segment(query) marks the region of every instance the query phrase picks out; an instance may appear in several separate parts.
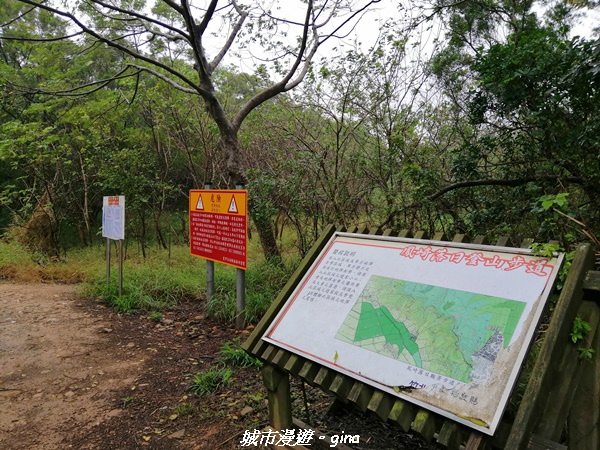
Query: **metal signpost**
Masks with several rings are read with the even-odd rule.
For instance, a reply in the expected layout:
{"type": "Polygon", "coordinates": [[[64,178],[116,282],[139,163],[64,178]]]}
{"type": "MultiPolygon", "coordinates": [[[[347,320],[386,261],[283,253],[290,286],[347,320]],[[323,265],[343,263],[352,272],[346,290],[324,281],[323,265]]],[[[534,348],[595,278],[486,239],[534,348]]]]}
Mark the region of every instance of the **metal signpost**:
{"type": "Polygon", "coordinates": [[[107,286],[110,282],[110,263],[111,257],[110,244],[110,240],[114,240],[118,242],[118,247],[119,261],[118,265],[119,269],[118,276],[118,295],[122,296],[123,272],[123,242],[125,235],[125,196],[103,196],[103,203],[102,226],[102,236],[106,238],[106,266],[107,286]]]}
{"type": "MultiPolygon", "coordinates": [[[[189,198],[190,252],[193,256],[204,258],[209,262],[218,262],[238,268],[237,283],[236,327],[239,329],[244,327],[243,313],[245,305],[245,283],[244,272],[247,267],[247,191],[240,188],[235,190],[191,190],[189,198]]],[[[207,267],[207,284],[211,296],[213,279],[211,267],[207,267]]]]}

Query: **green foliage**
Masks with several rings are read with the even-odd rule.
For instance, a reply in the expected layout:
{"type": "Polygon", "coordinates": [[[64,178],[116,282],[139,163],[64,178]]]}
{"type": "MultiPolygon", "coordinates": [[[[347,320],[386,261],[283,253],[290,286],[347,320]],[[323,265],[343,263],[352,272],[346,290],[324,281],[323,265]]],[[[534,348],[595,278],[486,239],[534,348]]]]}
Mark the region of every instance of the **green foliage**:
{"type": "MultiPolygon", "coordinates": [[[[578,344],[584,341],[588,341],[587,336],[591,330],[591,326],[588,322],[583,320],[581,317],[577,316],[574,320],[571,331],[570,336],[571,340],[574,344],[578,344]]],[[[592,358],[595,352],[595,350],[588,345],[587,347],[578,346],[579,358],[583,360],[592,358]]]]}
{"type": "Polygon", "coordinates": [[[563,288],[565,282],[573,261],[576,252],[574,249],[573,251],[567,252],[564,259],[561,267],[558,274],[557,287],[559,290],[563,288]]]}
{"type": "Polygon", "coordinates": [[[595,349],[591,348],[586,348],[580,347],[578,348],[579,354],[579,359],[586,360],[592,359],[595,353],[595,349]]]}
{"type": "Polygon", "coordinates": [[[577,343],[584,339],[591,329],[591,325],[587,322],[582,319],[578,315],[574,320],[571,331],[570,336],[573,343],[577,343]]]}
{"type": "MultiPolygon", "coordinates": [[[[102,195],[119,194],[127,196],[126,234],[148,258],[154,244],[166,249],[172,240],[183,244],[187,239],[186,192],[208,179],[228,183],[232,173],[247,180],[254,229],[259,229],[264,253],[276,256],[295,246],[304,255],[327,224],[419,230],[495,237],[510,234],[514,243],[531,236],[540,242],[557,239],[566,250],[580,238],[584,229],[593,235],[600,230],[599,112],[600,58],[597,41],[568,37],[568,26],[575,13],[570,8],[548,5],[543,22],[532,11],[533,2],[436,3],[436,13],[448,24],[448,46],[426,67],[415,43],[394,24],[381,24],[381,39],[365,52],[358,47],[314,64],[299,95],[290,92],[265,103],[251,115],[235,115],[248,100],[272,84],[265,65],[249,75],[231,67],[218,66],[204,86],[215,85],[215,99],[206,109],[198,99],[141,72],[136,78],[117,78],[103,86],[90,84],[114,75],[131,57],[86,39],[42,42],[37,38],[56,36],[70,31],[69,23],[43,10],[8,0],[0,5],[0,20],[3,38],[0,70],[0,230],[12,223],[24,227],[40,207],[48,209],[52,247],[61,251],[98,242],[102,195]],[[447,94],[430,95],[429,73],[435,73],[447,94]],[[72,88],[87,85],[89,95],[78,97],[72,88]],[[590,225],[575,227],[572,217],[590,225]],[[48,95],[60,90],[68,96],[48,95]],[[474,185],[447,189],[468,182],[474,185]]],[[[179,83],[196,83],[198,74],[187,57],[186,41],[169,39],[171,28],[140,49],[128,36],[119,42],[161,62],[161,73],[179,83]]],[[[153,307],[147,303],[167,304],[186,294],[170,295],[142,281],[143,287],[129,286],[121,310],[153,307]]],[[[223,283],[209,306],[212,314],[230,320],[234,315],[233,276],[221,274],[223,283]]],[[[116,17],[82,3],[81,10],[99,33],[121,33],[125,9],[116,17]]],[[[253,321],[260,317],[277,292],[258,282],[248,289],[247,319],[253,321]]],[[[247,37],[272,49],[284,48],[260,33],[271,19],[247,23],[247,37]]],[[[186,28],[178,12],[158,2],[151,10],[170,26],[186,28]]],[[[140,12],[142,2],[129,1],[122,5],[140,12]]]]}
{"type": "Polygon", "coordinates": [[[206,394],[211,394],[216,392],[223,387],[230,383],[233,372],[231,369],[223,367],[219,368],[214,367],[205,371],[196,373],[192,379],[192,383],[189,390],[199,395],[206,394]]]}
{"type": "Polygon", "coordinates": [[[568,204],[568,193],[559,193],[555,195],[545,195],[539,198],[538,201],[540,205],[542,211],[547,211],[556,208],[560,210],[564,209],[568,204]]]}
{"type": "Polygon", "coordinates": [[[545,257],[550,258],[554,257],[557,252],[563,251],[563,249],[560,245],[556,244],[548,243],[531,243],[530,247],[536,256],[541,256],[545,257]]]}
{"type": "Polygon", "coordinates": [[[597,106],[600,80],[597,68],[600,62],[597,41],[569,37],[569,25],[578,11],[556,3],[533,13],[533,2],[501,3],[493,0],[486,3],[452,5],[440,3],[440,16],[447,21],[449,41],[445,48],[433,58],[432,69],[447,92],[451,107],[456,115],[454,131],[461,136],[459,145],[448,148],[452,159],[452,181],[477,180],[482,185],[444,195],[454,210],[462,210],[459,218],[470,235],[509,231],[514,242],[533,236],[537,241],[558,240],[565,249],[579,238],[558,218],[559,212],[586,222],[593,234],[599,230],[597,192],[600,185],[600,168],[596,157],[600,148],[597,106]],[[511,187],[494,187],[494,181],[500,181],[511,187]]]}
{"type": "Polygon", "coordinates": [[[233,342],[229,341],[224,344],[223,345],[220,352],[221,360],[225,363],[239,368],[252,367],[258,368],[262,367],[262,362],[256,358],[255,358],[242,349],[239,343],[239,339],[233,342]]]}

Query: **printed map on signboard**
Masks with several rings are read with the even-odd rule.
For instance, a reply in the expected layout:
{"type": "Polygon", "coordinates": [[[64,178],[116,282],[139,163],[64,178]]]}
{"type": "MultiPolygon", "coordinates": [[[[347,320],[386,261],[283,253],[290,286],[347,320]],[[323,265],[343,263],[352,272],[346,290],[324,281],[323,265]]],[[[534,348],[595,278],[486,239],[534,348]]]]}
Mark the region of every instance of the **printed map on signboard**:
{"type": "Polygon", "coordinates": [[[263,339],[342,373],[488,434],[493,434],[498,425],[563,257],[544,258],[533,255],[530,250],[483,246],[335,233],[263,335],[263,339]]]}
{"type": "Polygon", "coordinates": [[[526,304],[522,302],[377,276],[372,276],[335,336],[337,339],[420,368],[465,382],[484,377],[489,370],[489,362],[494,362],[501,347],[505,348],[511,340],[526,304]]]}

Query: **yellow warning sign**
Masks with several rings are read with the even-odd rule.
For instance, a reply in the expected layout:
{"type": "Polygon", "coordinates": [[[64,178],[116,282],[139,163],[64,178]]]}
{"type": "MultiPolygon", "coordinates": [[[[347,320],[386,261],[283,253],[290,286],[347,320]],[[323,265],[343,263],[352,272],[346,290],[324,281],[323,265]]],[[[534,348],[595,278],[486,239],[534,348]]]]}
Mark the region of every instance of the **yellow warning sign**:
{"type": "Polygon", "coordinates": [[[190,253],[195,256],[229,265],[241,269],[246,269],[248,264],[247,247],[247,190],[191,190],[189,198],[190,253]]]}
{"type": "Polygon", "coordinates": [[[247,212],[247,190],[190,190],[189,204],[190,212],[194,211],[201,212],[219,214],[226,214],[242,216],[246,216],[247,212]]]}

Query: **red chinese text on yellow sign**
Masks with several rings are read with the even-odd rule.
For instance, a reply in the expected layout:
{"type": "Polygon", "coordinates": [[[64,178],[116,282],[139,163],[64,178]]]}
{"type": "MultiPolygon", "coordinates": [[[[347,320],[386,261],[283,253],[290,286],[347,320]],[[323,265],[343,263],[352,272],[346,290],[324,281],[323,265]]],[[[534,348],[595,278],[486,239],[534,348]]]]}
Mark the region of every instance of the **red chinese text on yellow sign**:
{"type": "Polygon", "coordinates": [[[247,267],[247,190],[191,190],[189,198],[190,241],[190,250],[192,255],[244,269],[247,267]]]}

